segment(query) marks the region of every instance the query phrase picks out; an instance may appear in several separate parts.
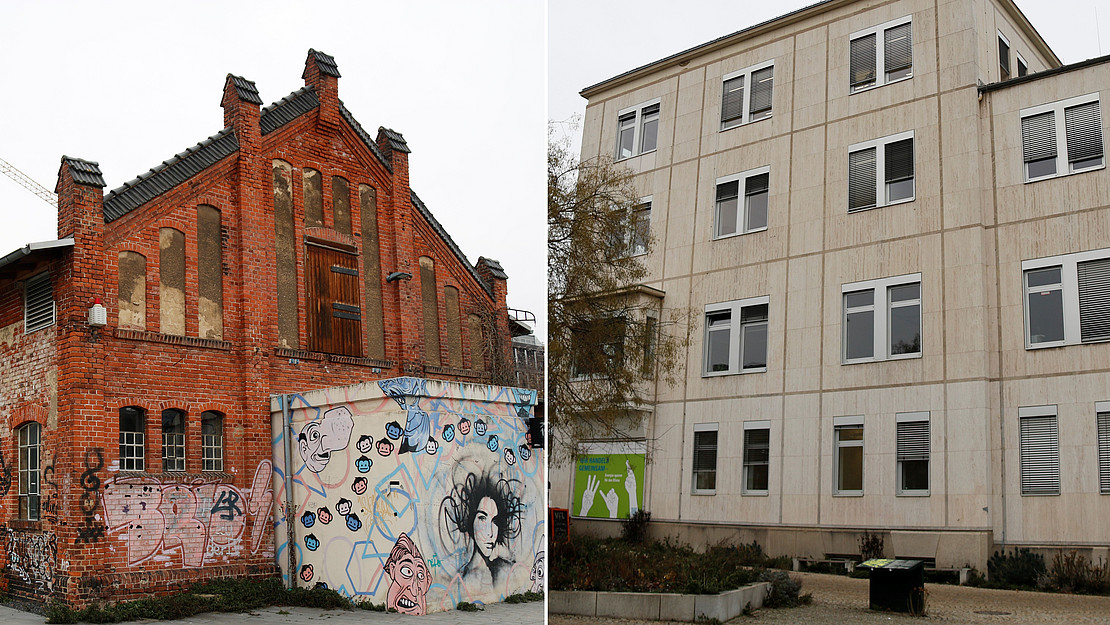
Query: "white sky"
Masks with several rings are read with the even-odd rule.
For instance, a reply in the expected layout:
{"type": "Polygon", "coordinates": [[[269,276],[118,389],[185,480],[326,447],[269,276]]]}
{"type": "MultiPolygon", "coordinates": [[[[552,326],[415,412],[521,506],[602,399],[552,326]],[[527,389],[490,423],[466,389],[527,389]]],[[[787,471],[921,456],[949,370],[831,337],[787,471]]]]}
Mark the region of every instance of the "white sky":
{"type": "MultiPolygon", "coordinates": [[[[481,255],[500,260],[509,276],[508,306],[534,312],[540,320],[539,337],[546,334],[545,157],[545,9],[543,1],[493,0],[398,2],[271,1],[103,2],[0,0],[0,56],[5,59],[0,117],[0,157],[53,192],[62,154],[98,161],[110,191],[223,128],[222,89],[228,72],[255,81],[265,106],[304,86],[301,75],[309,47],[334,55],[340,71],[339,96],[372,137],[382,125],[403,133],[410,147],[410,184],[473,264],[481,255]]],[[[57,239],[56,209],[0,174],[0,257],[29,242],[57,239]]]]}
{"type": "MultiPolygon", "coordinates": [[[[636,2],[598,2],[594,0],[552,0],[548,23],[549,37],[548,117],[558,122],[584,112],[586,102],[578,94],[583,88],[695,46],[813,4],[817,0],[779,0],[772,2],[757,2],[753,0],[700,0],[685,2],[669,0],[640,0],[636,2]]],[[[1093,0],[1015,0],[1032,24],[1065,64],[1110,53],[1110,4],[1093,0]],[[1099,52],[1099,29],[1105,42],[1099,52]]],[[[580,130],[573,136],[577,147],[580,130]]]]}

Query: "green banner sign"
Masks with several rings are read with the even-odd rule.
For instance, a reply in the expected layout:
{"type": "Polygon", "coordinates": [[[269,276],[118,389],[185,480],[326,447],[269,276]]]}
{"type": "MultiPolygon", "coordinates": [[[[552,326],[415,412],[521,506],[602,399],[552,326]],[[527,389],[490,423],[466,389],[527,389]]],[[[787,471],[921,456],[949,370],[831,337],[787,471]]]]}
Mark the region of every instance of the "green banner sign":
{"type": "Polygon", "coordinates": [[[573,516],[600,518],[626,518],[640,508],[643,498],[645,454],[583,454],[578,457],[575,474],[572,512],[573,516]]]}

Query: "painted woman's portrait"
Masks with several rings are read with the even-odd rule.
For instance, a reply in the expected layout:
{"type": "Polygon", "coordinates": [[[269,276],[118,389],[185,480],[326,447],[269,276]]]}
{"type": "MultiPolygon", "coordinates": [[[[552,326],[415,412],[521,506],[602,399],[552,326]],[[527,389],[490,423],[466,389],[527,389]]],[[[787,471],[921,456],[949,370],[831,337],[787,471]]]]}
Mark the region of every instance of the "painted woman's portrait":
{"type": "Polygon", "coordinates": [[[512,480],[486,475],[468,474],[462,484],[456,484],[450,495],[444,499],[441,507],[445,528],[463,548],[459,554],[465,561],[460,570],[463,580],[468,584],[497,587],[503,583],[516,559],[510,542],[520,534],[524,508],[519,495],[521,484],[519,480],[512,480]]]}

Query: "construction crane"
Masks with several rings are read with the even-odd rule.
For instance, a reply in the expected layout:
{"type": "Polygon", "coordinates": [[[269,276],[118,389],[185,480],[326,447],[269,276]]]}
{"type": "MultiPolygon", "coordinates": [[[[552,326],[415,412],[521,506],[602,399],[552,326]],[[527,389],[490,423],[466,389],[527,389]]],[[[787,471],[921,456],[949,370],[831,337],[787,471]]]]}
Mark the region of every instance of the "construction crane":
{"type": "Polygon", "coordinates": [[[0,173],[4,174],[33,193],[45,202],[49,204],[53,207],[57,207],[57,196],[6,161],[0,157],[0,173]]]}

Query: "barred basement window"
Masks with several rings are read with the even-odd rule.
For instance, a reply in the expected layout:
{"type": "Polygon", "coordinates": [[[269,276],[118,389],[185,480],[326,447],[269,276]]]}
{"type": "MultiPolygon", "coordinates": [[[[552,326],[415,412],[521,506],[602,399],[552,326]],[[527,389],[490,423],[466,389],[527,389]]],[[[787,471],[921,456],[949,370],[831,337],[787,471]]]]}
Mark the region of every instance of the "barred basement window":
{"type": "Polygon", "coordinates": [[[204,411],[201,416],[202,454],[202,471],[223,471],[223,426],[224,416],[214,411],[204,411]]]}
{"type": "Polygon", "coordinates": [[[1060,495],[1060,473],[1056,406],[1024,407],[1019,408],[1020,432],[1020,478],[1022,495],[1060,495]]]}
{"type": "Polygon", "coordinates": [[[692,494],[714,494],[716,485],[718,427],[717,423],[694,424],[692,464],[693,482],[692,494]]]}
{"type": "Polygon", "coordinates": [[[900,413],[896,415],[897,494],[902,495],[929,495],[930,426],[928,411],[916,413],[900,413]]]}
{"type": "Polygon", "coordinates": [[[49,272],[43,272],[28,279],[24,282],[24,319],[25,323],[24,332],[29,334],[40,329],[54,325],[56,318],[56,309],[53,297],[52,285],[49,272]]]}
{"type": "Polygon", "coordinates": [[[183,411],[175,409],[162,410],[162,472],[182,472],[186,470],[185,459],[185,415],[183,411]]]}
{"type": "Polygon", "coordinates": [[[119,444],[120,470],[129,471],[145,471],[145,412],[140,408],[133,406],[129,406],[119,409],[119,444]]]}
{"type": "Polygon", "coordinates": [[[40,459],[41,427],[38,423],[30,422],[18,428],[18,485],[19,519],[24,520],[40,520],[40,459]]]}

